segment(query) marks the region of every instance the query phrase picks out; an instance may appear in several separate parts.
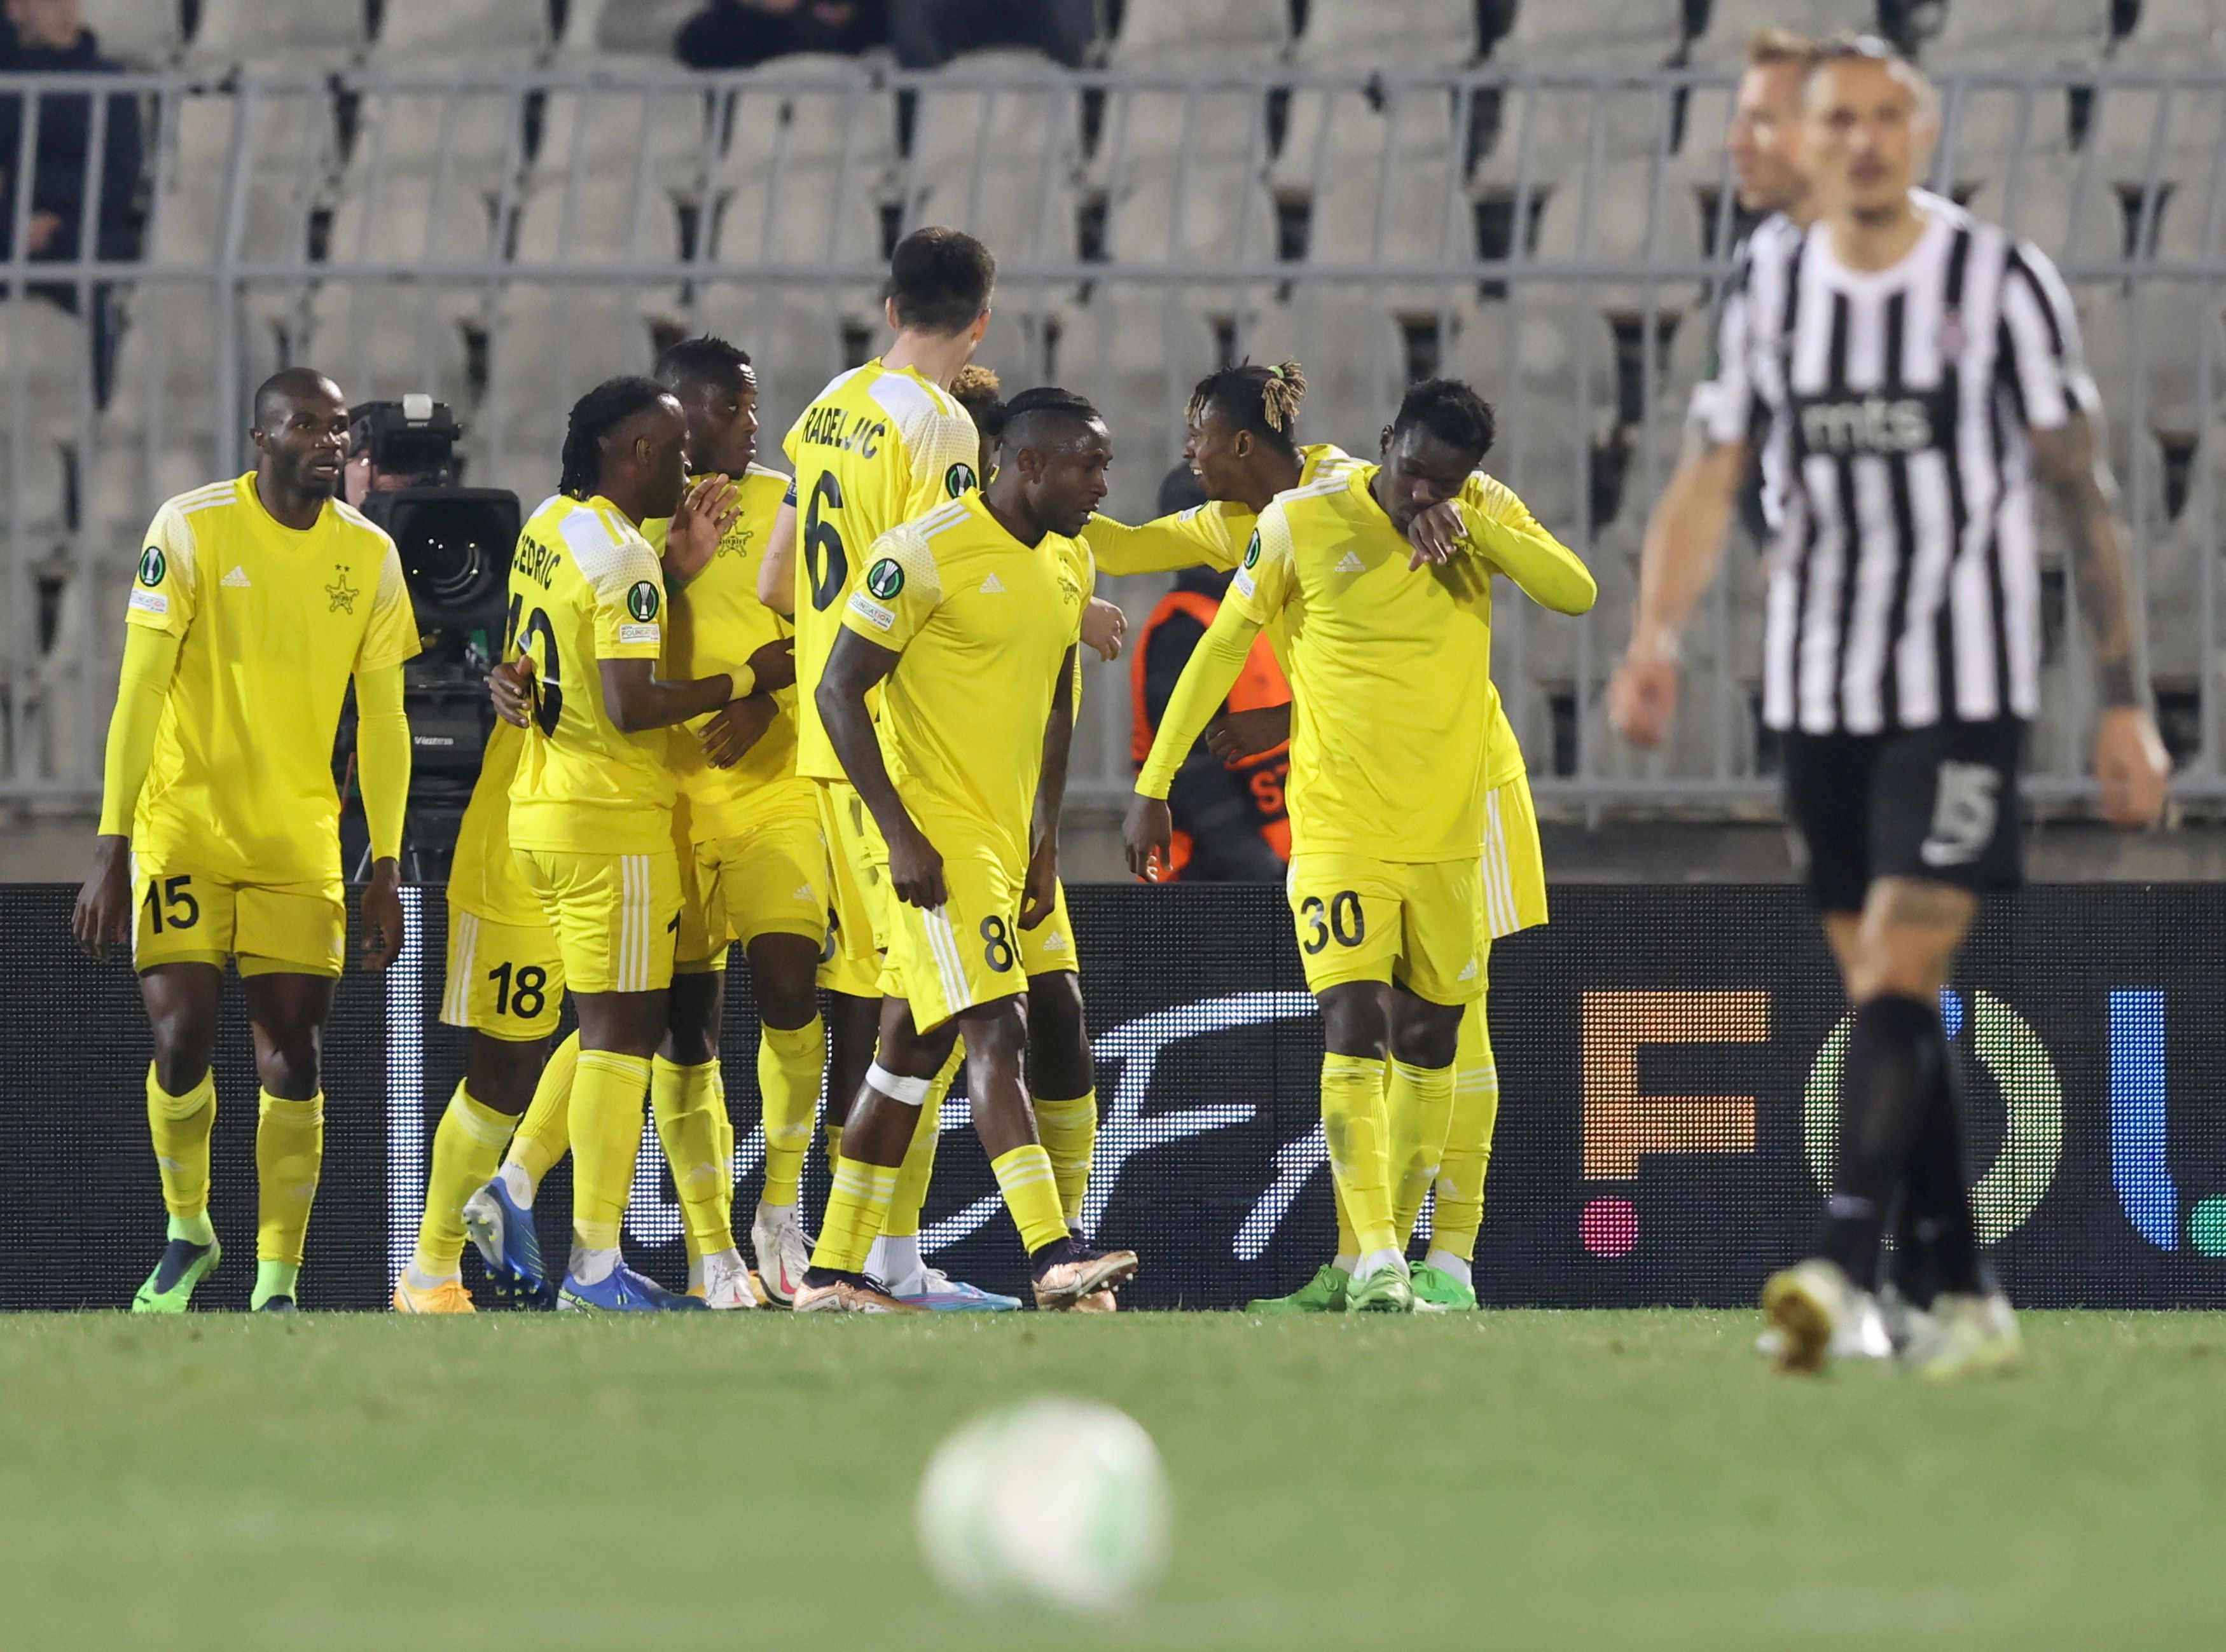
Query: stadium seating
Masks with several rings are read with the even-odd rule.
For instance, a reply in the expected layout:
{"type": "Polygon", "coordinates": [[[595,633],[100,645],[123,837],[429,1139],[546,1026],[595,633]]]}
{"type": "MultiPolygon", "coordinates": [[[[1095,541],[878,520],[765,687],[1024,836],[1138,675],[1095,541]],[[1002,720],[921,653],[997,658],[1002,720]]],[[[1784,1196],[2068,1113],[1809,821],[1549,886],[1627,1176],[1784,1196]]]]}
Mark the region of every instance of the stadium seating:
{"type": "Polygon", "coordinates": [[[258,67],[327,67],[358,57],[366,47],[366,9],[358,3],[305,3],[303,0],[201,0],[200,21],[184,59],[191,64],[217,67],[253,63],[258,67]]]}
{"type": "Polygon", "coordinates": [[[1305,27],[1294,43],[1294,60],[1307,65],[1338,67],[1409,66],[1452,69],[1465,66],[1478,55],[1477,9],[1472,0],[1310,0],[1305,27]]]}
{"type": "Polygon", "coordinates": [[[1682,0],[1564,0],[1563,3],[1528,3],[1517,5],[1512,27],[1492,48],[1494,64],[1530,68],[1618,69],[1657,67],[1670,61],[1683,43],[1684,16],[1682,0]]]}
{"type": "Polygon", "coordinates": [[[529,61],[547,53],[555,44],[548,7],[538,0],[385,0],[383,18],[372,56],[387,64],[464,61],[480,67],[529,61]]]}
{"type": "Polygon", "coordinates": [[[178,0],[82,0],[85,22],[95,32],[105,54],[133,67],[158,67],[174,61],[183,46],[183,16],[178,0]]]}
{"type": "Polygon", "coordinates": [[[1921,47],[1922,60],[1929,69],[2027,67],[2049,67],[2100,63],[2111,44],[2110,0],[1952,0],[1944,7],[1942,25],[1921,47]]]}
{"type": "Polygon", "coordinates": [[[1705,28],[1687,44],[1686,60],[1694,64],[1720,67],[1742,67],[1750,37],[1759,29],[1774,25],[1818,38],[1841,32],[1875,31],[1879,21],[1875,0],[1710,0],[1705,28]]]}
{"type": "Polygon", "coordinates": [[[1180,68],[1205,60],[1230,67],[1262,65],[1276,61],[1288,48],[1290,12],[1286,0],[1224,0],[1203,8],[1192,0],[1128,0],[1120,32],[1110,44],[1110,60],[1119,67],[1142,69],[1180,68]]]}
{"type": "Polygon", "coordinates": [[[700,0],[574,0],[575,22],[567,26],[567,45],[584,53],[590,50],[612,56],[637,56],[670,61],[675,33],[690,16],[702,9],[700,0]]]}

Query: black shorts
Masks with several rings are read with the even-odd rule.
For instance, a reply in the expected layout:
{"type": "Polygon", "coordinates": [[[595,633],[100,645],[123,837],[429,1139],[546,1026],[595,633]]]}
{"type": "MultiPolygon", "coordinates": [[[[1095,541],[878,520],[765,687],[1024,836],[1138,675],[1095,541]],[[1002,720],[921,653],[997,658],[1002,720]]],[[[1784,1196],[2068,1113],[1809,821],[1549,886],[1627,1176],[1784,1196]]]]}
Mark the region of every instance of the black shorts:
{"type": "Polygon", "coordinates": [[[2025,725],[2018,719],[1980,722],[1944,722],[1928,728],[1872,735],[1784,734],[1783,743],[1787,816],[1796,862],[1819,908],[1827,912],[1860,912],[1873,879],[1911,877],[1982,893],[2013,887],[2022,880],[2022,826],[2018,781],[2025,725]]]}

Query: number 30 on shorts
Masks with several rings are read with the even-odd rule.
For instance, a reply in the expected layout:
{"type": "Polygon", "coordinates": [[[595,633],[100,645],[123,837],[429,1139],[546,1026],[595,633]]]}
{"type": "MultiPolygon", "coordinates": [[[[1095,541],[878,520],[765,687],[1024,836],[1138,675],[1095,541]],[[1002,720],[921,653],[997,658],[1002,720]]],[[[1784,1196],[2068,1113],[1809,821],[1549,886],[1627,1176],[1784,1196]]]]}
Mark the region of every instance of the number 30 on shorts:
{"type": "Polygon", "coordinates": [[[1342,947],[1356,947],[1364,940],[1366,932],[1364,913],[1357,891],[1346,890],[1338,893],[1326,903],[1320,896],[1308,896],[1300,903],[1301,920],[1308,926],[1308,934],[1301,944],[1308,956],[1320,954],[1333,941],[1342,947]]]}

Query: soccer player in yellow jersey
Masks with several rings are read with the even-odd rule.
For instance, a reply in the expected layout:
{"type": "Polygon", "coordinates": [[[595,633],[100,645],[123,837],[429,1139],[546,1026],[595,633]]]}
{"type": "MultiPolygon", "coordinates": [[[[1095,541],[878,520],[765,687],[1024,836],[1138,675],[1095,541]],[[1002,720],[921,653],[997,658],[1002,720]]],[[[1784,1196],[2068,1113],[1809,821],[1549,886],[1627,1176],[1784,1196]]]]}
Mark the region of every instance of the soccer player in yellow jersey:
{"type": "Polygon", "coordinates": [[[238,962],[258,1066],[257,1277],[251,1304],[258,1312],[293,1311],[323,1147],[320,1041],[342,963],[346,927],[332,754],[342,702],[352,680],[358,702],[359,768],[374,867],[363,902],[366,968],[383,969],[403,939],[398,860],[409,783],[410,742],[403,708],[403,664],[420,646],[400,559],[389,537],[336,498],[347,453],[349,410],[337,386],[315,371],[291,368],[264,383],[254,396],[254,471],[169,499],[151,524],[130,594],[122,679],[108,741],[95,863],[76,902],[73,931],[94,957],[129,938],[155,1040],[145,1096],[169,1226],[164,1255],[133,1299],[134,1312],[181,1312],[222,1255],[207,1210],[215,1093],[211,1066],[226,961],[238,962]]]}
{"type": "MultiPolygon", "coordinates": [[[[894,251],[886,315],[896,337],[881,358],[835,378],[795,421],[784,443],[796,475],[760,576],[760,595],[795,620],[798,693],[798,772],[819,785],[821,816],[833,867],[832,952],[820,979],[831,995],[832,1047],[827,1085],[830,1147],[838,1143],[850,1103],[863,1082],[874,1045],[888,895],[884,852],[873,823],[836,757],[815,706],[817,682],[868,550],[887,531],[963,494],[977,483],[978,433],[947,388],[970,359],[988,327],[995,261],[977,239],[955,230],[929,226],[906,236],[894,251]]],[[[894,1210],[916,1236],[947,1074],[932,1084],[918,1151],[900,1178],[894,1210]]],[[[1013,1301],[960,1287],[944,1292],[910,1246],[893,1239],[878,1264],[950,1306],[993,1309],[1013,1301]]]]}
{"type": "Polygon", "coordinates": [[[881,538],[847,607],[817,696],[827,734],[887,846],[889,947],[878,1058],[854,1106],[800,1310],[905,1311],[862,1272],[932,1081],[963,1032],[975,1127],[1030,1255],[1038,1306],[1066,1309],[1133,1274],[1133,1253],[1100,1254],[1071,1237],[1050,1162],[1035,1134],[1024,1071],[1027,1033],[1018,936],[1049,915],[1057,875],[1057,836],[1072,721],[1074,651],[1091,581],[1086,550],[1074,539],[1104,492],[1111,437],[1086,401],[1049,388],[1016,397],[1008,410],[1005,461],[993,483],[881,538]],[[878,740],[867,696],[885,686],[878,740]]]}
{"type": "Polygon", "coordinates": [[[686,491],[686,423],[677,401],[653,379],[624,377],[599,384],[572,409],[558,492],[528,521],[512,562],[511,587],[518,616],[512,644],[533,679],[533,709],[511,794],[509,832],[514,859],[554,932],[581,1026],[568,1122],[575,1158],[573,1247],[559,1307],[626,1311],[704,1306],[699,1299],[670,1293],[621,1263],[619,1244],[655,1052],[665,1037],[682,894],[671,821],[677,791],[665,731],[724,707],[735,697],[735,673],[671,682],[656,675],[665,648],[665,594],[658,558],[638,530],[646,518],[673,516],[686,491]]]}
{"type": "Polygon", "coordinates": [[[1295,703],[1289,796],[1294,844],[1288,893],[1305,969],[1324,1013],[1323,1114],[1332,1174],[1356,1233],[1358,1254],[1345,1304],[1352,1311],[1409,1311],[1415,1301],[1396,1213],[1410,1168],[1434,1161],[1452,1109],[1457,1045],[1464,1010],[1481,995],[1485,922],[1479,884],[1498,696],[1489,676],[1491,578],[1503,572],[1545,606],[1573,614],[1590,608],[1597,589],[1580,562],[1547,534],[1521,531],[1458,498],[1492,442],[1491,411],[1467,386],[1439,379],[1413,388],[1384,438],[1384,460],[1280,497],[1262,515],[1226,600],[1176,687],[1124,829],[1131,867],[1142,874],[1166,849],[1172,831],[1164,797],[1173,772],[1216,711],[1260,629],[1280,618],[1295,703]],[[1466,531],[1462,553],[1415,577],[1407,533],[1425,510],[1457,501],[1466,531]]]}

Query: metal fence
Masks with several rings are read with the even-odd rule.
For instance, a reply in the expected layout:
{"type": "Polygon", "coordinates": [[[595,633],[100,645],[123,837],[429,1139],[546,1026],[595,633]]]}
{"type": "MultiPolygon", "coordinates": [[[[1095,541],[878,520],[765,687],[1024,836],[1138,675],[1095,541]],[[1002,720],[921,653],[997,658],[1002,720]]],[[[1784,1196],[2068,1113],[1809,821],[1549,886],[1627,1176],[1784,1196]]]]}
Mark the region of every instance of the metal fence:
{"type": "MultiPolygon", "coordinates": [[[[1180,409],[1193,380],[1225,359],[1299,357],[1312,379],[1303,434],[1367,451],[1406,383],[1434,371],[1469,378],[1500,407],[1503,437],[1490,465],[1595,567],[1603,602],[1577,622],[1502,603],[1497,672],[1548,808],[1736,813],[1769,807],[1771,750],[1756,732],[1759,558],[1737,545],[1693,646],[1685,712],[1670,752],[1640,758],[1606,732],[1601,695],[1626,634],[1641,524],[1676,459],[1687,395],[1708,354],[1708,302],[1739,225],[1720,146],[1732,83],[1720,71],[1066,73],[1000,61],[919,76],[866,67],[717,75],[600,69],[311,75],[0,77],[0,110],[23,99],[10,175],[37,178],[41,107],[89,98],[86,221],[100,217],[101,155],[118,98],[136,99],[147,141],[140,257],[27,258],[32,191],[16,190],[0,318],[5,559],[0,594],[0,800],[81,805],[95,797],[126,579],[142,526],[163,496],[245,467],[247,391],[280,364],[313,362],[359,399],[428,388],[459,406],[475,481],[546,495],[569,400],[606,374],[645,367],[658,340],[709,327],[739,340],[759,359],[768,447],[827,377],[878,349],[886,251],[912,224],[957,223],[988,239],[1002,263],[996,318],[983,355],[1013,386],[1053,378],[1098,399],[1117,435],[1116,513],[1142,517],[1180,448],[1180,409]]],[[[2226,80],[2204,75],[2058,71],[1952,77],[1934,182],[2054,254],[2080,302],[2132,523],[2161,703],[2190,799],[2226,800],[2218,702],[2222,218],[2226,80]]],[[[2049,683],[2034,753],[2038,797],[2077,798],[2091,716],[2075,600],[2053,541],[2046,560],[2049,683]]],[[[1092,669],[1074,774],[1078,795],[1110,799],[1128,789],[1127,664],[1092,669]]],[[[1139,619],[1157,592],[1134,581],[1116,593],[1139,619]]]]}

